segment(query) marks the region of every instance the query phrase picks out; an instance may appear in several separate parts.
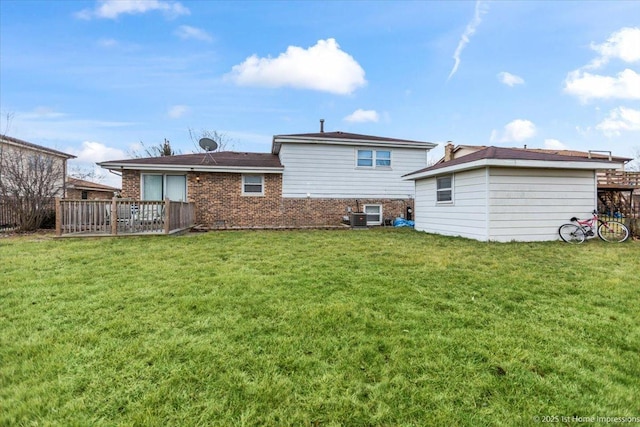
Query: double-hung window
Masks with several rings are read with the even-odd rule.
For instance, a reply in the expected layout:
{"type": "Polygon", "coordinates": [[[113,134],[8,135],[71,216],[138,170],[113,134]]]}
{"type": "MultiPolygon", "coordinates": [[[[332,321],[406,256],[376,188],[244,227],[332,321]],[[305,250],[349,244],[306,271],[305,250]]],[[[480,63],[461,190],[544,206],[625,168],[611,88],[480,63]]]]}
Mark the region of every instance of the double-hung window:
{"type": "Polygon", "coordinates": [[[242,175],[242,195],[264,196],[264,179],[263,175],[242,175]]]}
{"type": "Polygon", "coordinates": [[[387,150],[357,150],[357,161],[356,163],[357,167],[370,168],[387,168],[391,167],[391,151],[387,150]]]}
{"type": "Polygon", "coordinates": [[[453,175],[444,175],[436,178],[436,191],[437,199],[436,199],[438,203],[451,203],[453,200],[453,175]]]}
{"type": "Polygon", "coordinates": [[[167,198],[174,201],[186,201],[186,176],[184,175],[142,174],[141,178],[142,190],[142,200],[163,200],[167,198]]]}

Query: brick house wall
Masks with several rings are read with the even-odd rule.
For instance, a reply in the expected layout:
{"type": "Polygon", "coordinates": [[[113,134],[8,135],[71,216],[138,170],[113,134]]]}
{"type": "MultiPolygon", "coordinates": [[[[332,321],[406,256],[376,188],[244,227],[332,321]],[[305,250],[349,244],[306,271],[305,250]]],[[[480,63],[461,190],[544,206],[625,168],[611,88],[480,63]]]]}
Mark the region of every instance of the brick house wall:
{"type": "MultiPolygon", "coordinates": [[[[353,212],[361,211],[364,204],[381,204],[383,211],[383,218],[393,218],[405,215],[407,206],[413,208],[413,199],[329,199],[307,198],[282,198],[282,174],[264,174],[264,195],[242,195],[242,173],[199,173],[189,172],[187,176],[187,198],[195,203],[196,223],[211,228],[262,228],[339,226],[349,210],[353,212]]],[[[124,170],[122,182],[122,197],[140,199],[140,171],[124,170]]]]}
{"type": "Polygon", "coordinates": [[[122,170],[122,189],[121,196],[125,198],[141,199],[140,190],[140,171],[130,170],[122,170]]]}
{"type": "Polygon", "coordinates": [[[74,189],[68,188],[66,198],[69,199],[82,199],[82,195],[83,191],[86,191],[88,200],[110,200],[114,197],[114,193],[110,191],[85,190],[74,189]]]}

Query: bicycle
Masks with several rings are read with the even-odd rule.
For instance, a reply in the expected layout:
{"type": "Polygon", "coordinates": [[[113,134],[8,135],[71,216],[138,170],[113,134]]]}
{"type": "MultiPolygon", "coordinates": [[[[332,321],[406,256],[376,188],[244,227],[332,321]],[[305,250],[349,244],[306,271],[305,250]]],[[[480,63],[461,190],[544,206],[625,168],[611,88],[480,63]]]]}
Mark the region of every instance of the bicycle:
{"type": "Polygon", "coordinates": [[[587,239],[595,238],[596,234],[601,239],[608,242],[623,242],[629,238],[629,230],[623,223],[616,221],[605,221],[599,217],[597,211],[593,210],[591,219],[580,219],[573,216],[570,220],[573,224],[565,224],[559,227],[559,235],[564,242],[575,244],[579,244],[583,242],[587,239]]]}

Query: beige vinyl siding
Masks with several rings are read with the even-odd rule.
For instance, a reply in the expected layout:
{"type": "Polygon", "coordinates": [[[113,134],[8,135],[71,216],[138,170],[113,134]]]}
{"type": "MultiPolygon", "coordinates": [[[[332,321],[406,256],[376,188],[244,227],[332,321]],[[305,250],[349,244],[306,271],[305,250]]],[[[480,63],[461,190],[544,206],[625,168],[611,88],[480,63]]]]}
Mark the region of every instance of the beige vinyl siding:
{"type": "Polygon", "coordinates": [[[416,230],[446,235],[459,236],[480,240],[487,240],[487,198],[486,175],[484,169],[477,169],[453,174],[453,203],[436,203],[436,177],[418,180],[416,182],[415,221],[416,230]]]}
{"type": "Polygon", "coordinates": [[[569,220],[573,216],[587,216],[596,206],[596,192],[595,171],[589,170],[489,168],[489,220],[490,240],[503,241],[535,241],[556,240],[558,227],[569,220]]]}
{"type": "Polygon", "coordinates": [[[427,150],[422,149],[346,146],[322,144],[283,144],[279,154],[281,162],[284,166],[282,190],[283,197],[288,198],[310,197],[315,198],[396,198],[406,199],[414,196],[414,185],[412,181],[402,180],[402,176],[426,166],[427,150]],[[391,150],[391,168],[356,168],[357,149],[384,150],[391,150]]]}

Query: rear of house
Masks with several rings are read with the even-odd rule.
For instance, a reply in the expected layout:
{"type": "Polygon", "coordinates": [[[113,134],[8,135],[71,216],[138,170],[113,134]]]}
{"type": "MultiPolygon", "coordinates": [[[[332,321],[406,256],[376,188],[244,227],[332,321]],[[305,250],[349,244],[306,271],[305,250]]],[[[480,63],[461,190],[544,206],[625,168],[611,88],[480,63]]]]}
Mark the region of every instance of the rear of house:
{"type": "Polygon", "coordinates": [[[368,225],[382,224],[385,218],[403,216],[413,207],[414,193],[413,183],[403,180],[401,176],[427,165],[427,152],[436,145],[426,142],[337,132],[317,133],[274,136],[271,153],[218,152],[102,162],[100,166],[122,173],[122,197],[146,200],[189,200],[195,203],[196,223],[212,228],[269,228],[339,226],[350,212],[366,212],[368,225]]]}
{"type": "Polygon", "coordinates": [[[494,147],[488,147],[474,153],[409,174],[406,178],[414,180],[416,188],[416,199],[415,226],[417,230],[446,235],[459,236],[484,241],[537,241],[556,240],[558,227],[571,217],[577,215],[587,216],[597,206],[597,189],[596,170],[619,167],[619,163],[598,159],[577,159],[573,157],[494,147]]]}

